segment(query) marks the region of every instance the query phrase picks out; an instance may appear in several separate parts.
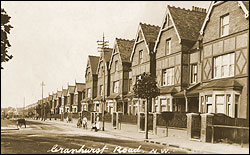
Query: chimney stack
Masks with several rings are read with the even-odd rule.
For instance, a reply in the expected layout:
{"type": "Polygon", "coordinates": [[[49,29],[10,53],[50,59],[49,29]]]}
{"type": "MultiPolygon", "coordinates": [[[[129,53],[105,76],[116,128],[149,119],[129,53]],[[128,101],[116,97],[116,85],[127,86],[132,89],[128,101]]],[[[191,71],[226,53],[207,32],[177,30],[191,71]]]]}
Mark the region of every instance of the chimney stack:
{"type": "Polygon", "coordinates": [[[192,11],[202,12],[206,13],[206,9],[194,6],[192,6],[192,11]]]}

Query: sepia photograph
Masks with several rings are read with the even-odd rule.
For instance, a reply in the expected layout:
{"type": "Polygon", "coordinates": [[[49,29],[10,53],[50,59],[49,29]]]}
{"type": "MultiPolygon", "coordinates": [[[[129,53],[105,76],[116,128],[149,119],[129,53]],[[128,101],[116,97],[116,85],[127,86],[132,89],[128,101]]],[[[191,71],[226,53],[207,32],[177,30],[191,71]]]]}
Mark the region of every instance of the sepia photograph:
{"type": "Polygon", "coordinates": [[[1,1],[1,154],[249,154],[249,1],[1,1]]]}

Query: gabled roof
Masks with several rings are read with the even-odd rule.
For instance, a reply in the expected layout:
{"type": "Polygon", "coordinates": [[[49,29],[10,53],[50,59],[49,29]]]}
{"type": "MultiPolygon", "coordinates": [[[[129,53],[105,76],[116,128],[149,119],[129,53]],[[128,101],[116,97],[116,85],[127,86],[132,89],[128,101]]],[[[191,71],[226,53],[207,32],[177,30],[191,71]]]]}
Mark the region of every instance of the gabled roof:
{"type": "Polygon", "coordinates": [[[104,59],[105,64],[106,62],[106,66],[108,62],[109,63],[111,58],[113,49],[111,48],[106,48],[105,47],[104,52],[102,52],[98,62],[98,66],[96,72],[97,75],[100,67],[101,62],[103,62],[103,57],[104,59]]]}
{"type": "Polygon", "coordinates": [[[167,8],[163,23],[162,24],[161,29],[158,36],[154,49],[155,51],[157,47],[160,40],[161,34],[164,28],[165,21],[168,15],[169,15],[169,19],[167,20],[171,20],[172,23],[180,42],[183,40],[186,40],[194,42],[198,39],[200,30],[205,19],[206,15],[206,9],[195,7],[191,10],[167,5],[167,8]]]}
{"type": "MultiPolygon", "coordinates": [[[[149,54],[152,50],[153,51],[154,46],[158,36],[160,29],[160,27],[159,26],[142,23],[139,23],[138,31],[136,37],[137,38],[140,32],[141,31],[145,41],[148,51],[149,54]]],[[[130,61],[132,61],[132,57],[133,57],[136,44],[134,44],[132,52],[130,59],[130,61]]]]}
{"type": "Polygon", "coordinates": [[[67,96],[67,89],[63,89],[62,91],[62,95],[65,96],[67,96]]]}
{"type": "Polygon", "coordinates": [[[131,54],[134,43],[134,40],[128,40],[124,39],[116,38],[116,41],[120,55],[122,62],[130,62],[130,58],[129,60],[131,54]]]}
{"type": "Polygon", "coordinates": [[[147,24],[140,23],[140,26],[146,42],[147,44],[152,43],[154,44],[157,39],[158,33],[159,35],[160,27],[161,26],[158,26],[147,24]]]}
{"type": "Polygon", "coordinates": [[[62,95],[62,91],[57,91],[57,97],[61,97],[62,95]]]}
{"type": "Polygon", "coordinates": [[[53,93],[52,96],[53,94],[53,99],[56,99],[57,97],[57,93],[53,93]]]}
{"type": "Polygon", "coordinates": [[[104,60],[106,63],[109,62],[112,54],[113,49],[111,48],[106,48],[105,47],[104,52],[101,53],[101,55],[104,54],[104,60]]]}
{"type": "MultiPolygon", "coordinates": [[[[125,62],[130,63],[130,58],[132,51],[135,40],[133,39],[134,40],[129,40],[118,38],[117,39],[116,37],[114,46],[116,46],[117,46],[118,50],[118,54],[120,55],[121,62],[123,63],[125,62]]],[[[110,60],[109,69],[111,65],[111,63],[114,55],[114,51],[113,53],[112,51],[112,55],[110,60]]],[[[115,49],[115,47],[114,47],[113,52],[115,49]]]]}
{"type": "Polygon", "coordinates": [[[92,74],[96,74],[96,72],[99,60],[100,57],[98,56],[93,56],[89,55],[88,58],[89,56],[89,61],[92,74]]]}
{"type": "Polygon", "coordinates": [[[174,23],[179,34],[181,39],[185,40],[196,41],[199,35],[199,30],[200,32],[201,27],[206,16],[206,12],[197,11],[184,9],[173,7],[168,6],[168,7],[174,23]]]}
{"type": "Polygon", "coordinates": [[[53,96],[54,95],[49,95],[49,100],[52,100],[53,96]]]}
{"type": "MultiPolygon", "coordinates": [[[[213,0],[210,4],[205,20],[203,23],[202,28],[201,26],[200,34],[203,35],[205,27],[206,27],[207,22],[208,22],[212,11],[214,7],[215,6],[220,4],[224,2],[225,1],[218,1],[220,2],[214,1],[213,0]]],[[[238,6],[243,10],[245,18],[247,18],[248,20],[249,14],[249,1],[238,1],[238,6]]]]}
{"type": "Polygon", "coordinates": [[[75,88],[77,87],[68,85],[68,93],[73,94],[74,94],[75,88]]]}
{"type": "Polygon", "coordinates": [[[81,92],[85,90],[85,88],[86,84],[84,83],[76,83],[76,87],[75,91],[81,92]]]}

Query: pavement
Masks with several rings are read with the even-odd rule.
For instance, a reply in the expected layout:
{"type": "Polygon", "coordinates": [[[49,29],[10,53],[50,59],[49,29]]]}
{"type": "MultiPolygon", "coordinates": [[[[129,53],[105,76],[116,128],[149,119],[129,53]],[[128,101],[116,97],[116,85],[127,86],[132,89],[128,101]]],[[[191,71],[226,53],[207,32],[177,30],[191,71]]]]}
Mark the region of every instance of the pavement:
{"type": "MultiPolygon", "coordinates": [[[[180,149],[182,149],[189,152],[203,154],[249,154],[249,144],[247,147],[243,147],[243,149],[240,145],[236,144],[214,143],[205,143],[197,141],[190,140],[185,137],[177,136],[167,136],[169,137],[164,136],[154,135],[151,133],[149,133],[149,138],[145,140],[145,133],[143,132],[139,132],[137,131],[137,127],[136,125],[126,124],[122,124],[120,130],[112,128],[112,123],[106,122],[105,123],[105,131],[91,132],[92,136],[93,135],[104,137],[115,137],[121,139],[131,140],[142,141],[149,143],[151,143],[173,147],[180,149]]],[[[76,124],[74,123],[69,123],[63,122],[59,120],[46,120],[46,122],[56,123],[76,128],[76,124]]],[[[89,129],[91,125],[89,121],[88,124],[89,129]]]]}

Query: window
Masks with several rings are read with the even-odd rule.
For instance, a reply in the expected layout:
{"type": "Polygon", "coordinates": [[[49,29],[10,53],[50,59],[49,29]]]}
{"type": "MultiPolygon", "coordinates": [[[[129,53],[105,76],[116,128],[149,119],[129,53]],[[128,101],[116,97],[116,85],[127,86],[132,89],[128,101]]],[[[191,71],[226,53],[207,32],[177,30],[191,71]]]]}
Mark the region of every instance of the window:
{"type": "Polygon", "coordinates": [[[167,103],[166,107],[167,111],[170,111],[171,106],[170,102],[170,98],[167,98],[167,102],[165,103],[167,103]]]}
{"type": "Polygon", "coordinates": [[[238,109],[239,99],[239,95],[235,95],[235,104],[234,117],[237,118],[238,118],[238,109]]]}
{"type": "Polygon", "coordinates": [[[143,50],[140,50],[139,53],[139,63],[140,65],[143,61],[143,50]]]}
{"type": "Polygon", "coordinates": [[[198,73],[197,75],[198,71],[198,67],[197,64],[192,64],[191,67],[191,83],[197,83],[197,79],[198,73]]]}
{"type": "Polygon", "coordinates": [[[101,97],[102,95],[103,97],[103,85],[100,85],[100,93],[99,91],[101,97]]]}
{"type": "Polygon", "coordinates": [[[216,113],[225,113],[224,109],[225,97],[224,95],[216,95],[215,98],[216,96],[215,100],[216,98],[216,113]]]}
{"type": "Polygon", "coordinates": [[[167,106],[166,108],[167,103],[166,99],[160,99],[160,112],[167,111],[167,106]]]}
{"type": "Polygon", "coordinates": [[[87,90],[87,97],[90,98],[91,96],[91,89],[89,87],[87,90]]]}
{"type": "Polygon", "coordinates": [[[169,40],[166,40],[165,49],[165,54],[167,55],[171,54],[171,39],[167,39],[169,40]]]}
{"type": "Polygon", "coordinates": [[[206,113],[212,113],[213,112],[212,105],[212,96],[205,96],[206,109],[206,113]]]}
{"type": "Polygon", "coordinates": [[[220,56],[214,58],[214,78],[218,78],[229,77],[234,76],[234,59],[235,53],[230,53],[232,54],[228,54],[220,56]]]}
{"type": "Polygon", "coordinates": [[[132,92],[133,88],[132,79],[129,79],[129,92],[132,92]]]}
{"type": "Polygon", "coordinates": [[[221,37],[225,36],[229,34],[229,15],[228,14],[221,17],[221,37]]]}
{"type": "Polygon", "coordinates": [[[168,68],[170,69],[166,69],[162,70],[162,86],[167,86],[175,84],[174,83],[174,68],[168,68]]]}
{"type": "Polygon", "coordinates": [[[118,69],[118,60],[116,60],[115,63],[115,71],[119,70],[118,69]]]}
{"type": "Polygon", "coordinates": [[[113,81],[113,93],[118,93],[119,83],[119,81],[115,81],[114,83],[113,81]]]}
{"type": "Polygon", "coordinates": [[[231,117],[232,117],[232,108],[231,95],[229,94],[226,95],[227,107],[227,115],[231,117]]]}

